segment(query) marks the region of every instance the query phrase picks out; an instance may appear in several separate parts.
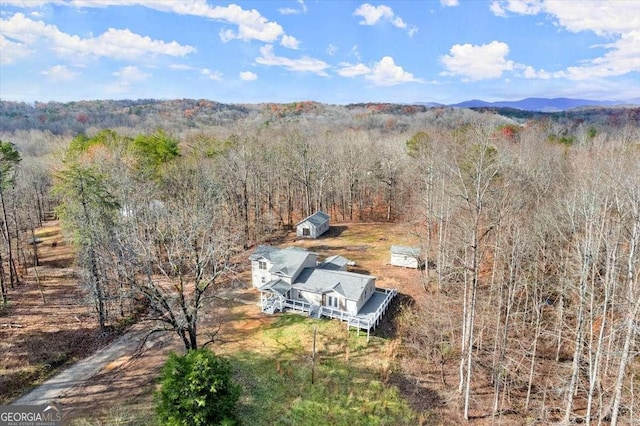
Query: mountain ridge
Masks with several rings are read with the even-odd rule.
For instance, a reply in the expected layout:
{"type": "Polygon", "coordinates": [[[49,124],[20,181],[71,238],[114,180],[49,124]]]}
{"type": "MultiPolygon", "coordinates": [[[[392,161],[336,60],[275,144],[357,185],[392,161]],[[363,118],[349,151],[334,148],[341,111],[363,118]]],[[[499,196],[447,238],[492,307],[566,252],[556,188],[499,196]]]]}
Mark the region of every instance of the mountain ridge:
{"type": "Polygon", "coordinates": [[[528,111],[545,112],[558,112],[581,107],[608,107],[630,105],[640,105],[640,98],[637,98],[623,101],[601,100],[578,99],[562,97],[558,98],[550,98],[530,97],[515,101],[500,101],[490,102],[478,99],[474,99],[452,104],[442,104],[430,102],[417,102],[421,105],[433,107],[439,106],[461,108],[514,108],[528,111]]]}

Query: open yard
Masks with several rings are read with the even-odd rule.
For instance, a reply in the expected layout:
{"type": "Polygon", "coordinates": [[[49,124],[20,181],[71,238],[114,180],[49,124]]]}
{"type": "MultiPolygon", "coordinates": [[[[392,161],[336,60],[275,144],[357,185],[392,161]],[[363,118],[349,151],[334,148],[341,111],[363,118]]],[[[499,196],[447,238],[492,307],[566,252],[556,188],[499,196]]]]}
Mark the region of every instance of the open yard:
{"type": "MultiPolygon", "coordinates": [[[[314,320],[295,314],[269,316],[261,313],[256,305],[259,294],[250,287],[249,270],[241,271],[221,289],[204,316],[203,332],[217,331],[217,340],[211,349],[230,358],[235,366],[237,378],[244,390],[239,410],[241,419],[248,424],[297,424],[322,420],[335,424],[414,424],[435,418],[433,410],[442,402],[436,393],[408,383],[398,371],[399,341],[395,338],[392,317],[387,317],[368,344],[364,333],[358,336],[355,329],[348,333],[343,323],[331,320],[314,320]],[[313,329],[317,330],[317,353],[313,385],[312,376],[313,329]],[[413,407],[401,394],[409,388],[413,388],[413,407]]],[[[99,336],[92,313],[82,301],[82,291],[77,287],[70,248],[62,240],[58,228],[52,225],[39,231],[41,265],[38,270],[45,298],[44,305],[35,280],[35,271],[30,269],[26,285],[11,293],[11,304],[2,317],[3,322],[12,326],[2,327],[3,348],[2,397],[4,402],[11,401],[26,389],[110,341],[111,336],[99,336]]],[[[58,398],[68,417],[81,425],[98,421],[115,422],[128,419],[135,424],[147,424],[152,411],[156,376],[169,351],[181,351],[181,343],[170,334],[165,334],[142,346],[134,345],[127,354],[109,363],[88,381],[75,385],[58,398]]],[[[403,297],[416,297],[422,292],[417,271],[388,267],[389,247],[393,244],[411,243],[411,232],[405,227],[389,224],[338,224],[329,234],[318,240],[294,240],[294,235],[287,235],[281,246],[296,245],[318,252],[321,256],[340,254],[356,262],[353,270],[378,276],[377,286],[398,288],[403,297]]]]}

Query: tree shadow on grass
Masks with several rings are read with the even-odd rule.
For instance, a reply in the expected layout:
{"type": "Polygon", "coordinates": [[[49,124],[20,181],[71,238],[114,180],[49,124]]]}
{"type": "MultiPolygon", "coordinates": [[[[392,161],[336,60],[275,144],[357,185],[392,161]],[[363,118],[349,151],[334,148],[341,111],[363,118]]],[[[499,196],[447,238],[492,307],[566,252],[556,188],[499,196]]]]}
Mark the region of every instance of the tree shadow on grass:
{"type": "Polygon", "coordinates": [[[388,306],[387,312],[383,315],[377,328],[373,331],[372,335],[388,339],[392,339],[398,337],[398,327],[397,323],[398,317],[405,308],[413,306],[415,304],[415,300],[409,295],[402,293],[398,293],[388,306]]]}
{"type": "Polygon", "coordinates": [[[18,397],[42,381],[52,376],[74,362],[91,354],[98,348],[106,344],[109,340],[100,335],[95,328],[80,328],[75,330],[43,331],[37,332],[21,333],[10,338],[0,333],[0,339],[10,342],[9,346],[5,348],[1,368],[6,371],[0,376],[0,401],[8,401],[18,397]]]}

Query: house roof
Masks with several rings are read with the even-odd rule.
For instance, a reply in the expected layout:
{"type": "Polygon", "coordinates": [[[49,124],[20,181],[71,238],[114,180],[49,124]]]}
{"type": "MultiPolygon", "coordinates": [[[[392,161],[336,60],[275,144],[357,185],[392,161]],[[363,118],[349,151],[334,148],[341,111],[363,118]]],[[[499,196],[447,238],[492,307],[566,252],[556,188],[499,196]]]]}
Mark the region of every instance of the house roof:
{"type": "Polygon", "coordinates": [[[323,269],[305,268],[297,278],[291,287],[300,290],[318,294],[326,293],[331,291],[335,291],[350,300],[359,300],[361,295],[370,279],[376,279],[373,276],[348,272],[323,269]]]}
{"type": "Polygon", "coordinates": [[[403,256],[419,257],[421,253],[421,251],[419,247],[415,247],[401,246],[393,245],[391,248],[391,253],[394,254],[405,255],[403,256]]]}
{"type": "Polygon", "coordinates": [[[261,245],[249,256],[250,260],[255,261],[262,259],[268,260],[272,265],[268,272],[275,273],[280,273],[285,276],[291,277],[299,268],[302,263],[306,260],[308,256],[315,254],[301,248],[294,247],[290,247],[282,249],[270,246],[263,246],[261,245]]]}
{"type": "Polygon", "coordinates": [[[321,263],[318,266],[319,268],[327,270],[339,270],[348,264],[349,260],[344,257],[338,255],[334,255],[327,258],[321,263]]]}
{"type": "Polygon", "coordinates": [[[264,245],[259,245],[256,249],[249,257],[250,260],[255,261],[260,260],[258,259],[264,258],[268,260],[270,260],[270,254],[279,250],[281,250],[277,248],[272,246],[264,245]]]}
{"type": "Polygon", "coordinates": [[[259,290],[264,291],[269,291],[276,292],[284,297],[291,287],[291,285],[280,279],[270,281],[261,287],[260,286],[259,290]]]}
{"type": "Polygon", "coordinates": [[[311,223],[316,226],[319,226],[328,221],[329,221],[330,217],[325,213],[321,211],[318,211],[299,222],[295,225],[297,226],[307,221],[311,223]]]}

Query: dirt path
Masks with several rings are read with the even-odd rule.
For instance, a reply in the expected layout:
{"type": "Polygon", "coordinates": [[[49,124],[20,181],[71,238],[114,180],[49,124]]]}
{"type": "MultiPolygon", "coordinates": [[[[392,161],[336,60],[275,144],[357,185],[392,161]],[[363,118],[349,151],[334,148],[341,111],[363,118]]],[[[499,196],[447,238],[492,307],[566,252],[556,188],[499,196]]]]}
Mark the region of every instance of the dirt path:
{"type": "MultiPolygon", "coordinates": [[[[89,381],[103,370],[108,368],[109,364],[124,357],[131,358],[136,356],[146,335],[148,330],[141,327],[134,327],[94,354],[74,364],[13,402],[13,405],[40,405],[58,399],[75,387],[89,381]]],[[[163,333],[158,333],[147,340],[145,347],[152,347],[161,338],[163,333]]]]}

